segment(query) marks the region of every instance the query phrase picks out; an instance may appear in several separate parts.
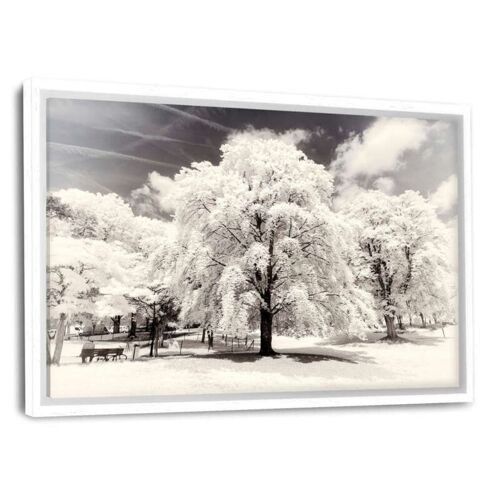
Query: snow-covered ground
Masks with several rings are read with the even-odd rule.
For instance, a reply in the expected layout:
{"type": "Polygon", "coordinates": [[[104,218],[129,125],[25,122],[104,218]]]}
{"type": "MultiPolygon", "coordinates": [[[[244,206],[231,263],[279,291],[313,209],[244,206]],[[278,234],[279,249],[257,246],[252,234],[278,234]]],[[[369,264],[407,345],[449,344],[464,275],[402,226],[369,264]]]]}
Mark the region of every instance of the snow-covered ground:
{"type": "MultiPolygon", "coordinates": [[[[180,356],[177,341],[168,349],[161,350],[161,358],[147,358],[148,346],[141,348],[141,358],[131,362],[131,350],[126,352],[128,361],[80,363],[81,341],[65,342],[61,366],[50,367],[50,397],[85,397],[208,394],[347,389],[367,389],[453,387],[458,386],[458,329],[447,325],[444,338],[441,330],[417,329],[401,335],[410,342],[397,344],[375,342],[384,334],[372,333],[367,341],[354,341],[345,337],[317,338],[313,337],[295,338],[274,336],[273,346],[281,355],[273,358],[261,358],[253,352],[207,352],[207,345],[187,339],[180,356]]],[[[216,349],[224,349],[221,340],[216,339],[216,349]]]]}

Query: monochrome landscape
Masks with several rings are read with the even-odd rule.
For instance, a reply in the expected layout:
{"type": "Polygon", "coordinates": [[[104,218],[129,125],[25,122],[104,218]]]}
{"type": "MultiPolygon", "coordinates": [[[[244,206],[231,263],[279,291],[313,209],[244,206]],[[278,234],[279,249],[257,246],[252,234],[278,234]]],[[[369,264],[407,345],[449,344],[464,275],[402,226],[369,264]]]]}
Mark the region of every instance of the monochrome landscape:
{"type": "Polygon", "coordinates": [[[408,116],[318,113],[89,100],[49,99],[47,107],[47,330],[46,334],[47,396],[58,398],[248,393],[368,389],[449,388],[459,385],[458,233],[457,203],[460,141],[458,124],[453,120],[408,116]]]}

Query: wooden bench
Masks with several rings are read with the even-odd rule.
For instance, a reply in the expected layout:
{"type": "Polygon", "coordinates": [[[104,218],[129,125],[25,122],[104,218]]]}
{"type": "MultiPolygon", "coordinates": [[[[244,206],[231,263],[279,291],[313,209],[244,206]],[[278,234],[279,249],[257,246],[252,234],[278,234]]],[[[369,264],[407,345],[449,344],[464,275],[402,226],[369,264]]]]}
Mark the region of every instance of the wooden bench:
{"type": "Polygon", "coordinates": [[[109,360],[115,361],[119,359],[127,359],[127,356],[123,353],[124,349],[123,347],[109,348],[97,348],[92,345],[84,344],[80,356],[82,360],[82,363],[90,362],[94,359],[98,360],[111,361],[109,360]]]}

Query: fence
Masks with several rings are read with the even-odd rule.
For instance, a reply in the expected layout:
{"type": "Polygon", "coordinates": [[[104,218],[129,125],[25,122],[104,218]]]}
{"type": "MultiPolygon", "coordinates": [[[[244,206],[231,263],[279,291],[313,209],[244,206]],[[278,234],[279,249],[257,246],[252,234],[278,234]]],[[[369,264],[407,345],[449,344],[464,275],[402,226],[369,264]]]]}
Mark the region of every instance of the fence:
{"type": "MultiPolygon", "coordinates": [[[[159,347],[167,350],[166,355],[180,355],[185,354],[196,355],[196,349],[204,348],[215,353],[213,354],[231,352],[247,352],[254,351],[259,348],[258,339],[247,336],[241,337],[236,335],[220,334],[214,335],[211,342],[208,335],[205,336],[205,343],[201,343],[201,333],[198,331],[191,331],[177,332],[166,332],[164,336],[164,344],[159,347]]],[[[141,349],[149,349],[151,344],[150,339],[135,339],[126,341],[126,350],[131,353],[130,360],[136,360],[142,357],[140,353],[141,349]]]]}

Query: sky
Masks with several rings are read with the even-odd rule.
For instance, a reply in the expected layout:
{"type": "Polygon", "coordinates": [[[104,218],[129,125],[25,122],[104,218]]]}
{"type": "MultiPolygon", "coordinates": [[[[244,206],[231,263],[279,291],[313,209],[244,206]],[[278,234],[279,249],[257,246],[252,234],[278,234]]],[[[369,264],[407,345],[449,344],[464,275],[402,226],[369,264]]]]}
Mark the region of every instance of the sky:
{"type": "Polygon", "coordinates": [[[455,122],[427,120],[410,117],[386,117],[211,107],[66,99],[49,99],[47,106],[47,155],[48,187],[50,191],[71,188],[104,193],[115,192],[129,201],[135,213],[168,219],[174,208],[168,202],[168,195],[173,185],[172,179],[180,170],[194,162],[207,160],[215,164],[220,162],[220,146],[238,134],[245,134],[279,139],[295,145],[311,159],[324,165],[335,177],[338,198],[355,195],[360,189],[377,189],[396,195],[409,189],[416,190],[430,199],[443,219],[448,220],[456,216],[458,130],[455,122]]]}

